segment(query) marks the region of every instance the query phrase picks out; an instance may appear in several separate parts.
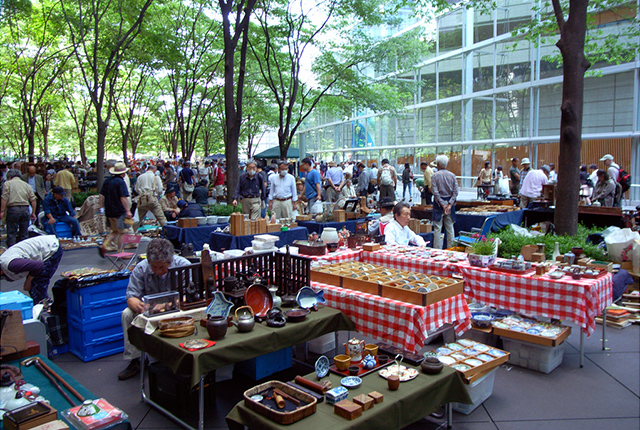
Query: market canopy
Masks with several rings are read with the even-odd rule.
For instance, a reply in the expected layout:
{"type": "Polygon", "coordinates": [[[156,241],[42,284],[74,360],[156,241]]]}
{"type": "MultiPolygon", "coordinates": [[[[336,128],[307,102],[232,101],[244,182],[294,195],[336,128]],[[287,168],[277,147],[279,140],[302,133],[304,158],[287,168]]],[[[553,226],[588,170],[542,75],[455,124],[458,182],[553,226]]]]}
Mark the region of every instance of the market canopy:
{"type": "MultiPolygon", "coordinates": [[[[280,158],[280,148],[277,146],[268,149],[259,153],[254,155],[254,159],[262,158],[271,159],[280,158]]],[[[287,152],[287,158],[300,158],[300,152],[298,148],[294,148],[290,147],[287,152]]]]}

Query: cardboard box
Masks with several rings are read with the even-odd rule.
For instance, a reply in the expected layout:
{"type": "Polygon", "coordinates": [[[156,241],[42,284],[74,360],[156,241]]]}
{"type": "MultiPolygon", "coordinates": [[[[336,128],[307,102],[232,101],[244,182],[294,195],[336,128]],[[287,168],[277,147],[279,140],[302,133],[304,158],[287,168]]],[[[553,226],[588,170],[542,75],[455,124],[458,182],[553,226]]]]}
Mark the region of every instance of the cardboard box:
{"type": "Polygon", "coordinates": [[[433,231],[433,225],[429,223],[421,223],[420,226],[420,233],[429,233],[433,231]]]}
{"type": "Polygon", "coordinates": [[[377,243],[365,243],[363,246],[363,250],[371,252],[374,251],[381,249],[381,245],[377,243]]]}
{"type": "Polygon", "coordinates": [[[280,232],[281,230],[281,224],[277,223],[275,224],[267,224],[266,227],[266,233],[280,232]]]}
{"type": "Polygon", "coordinates": [[[521,249],[521,254],[524,258],[525,261],[533,261],[532,259],[532,255],[537,252],[538,248],[536,245],[523,245],[521,249]]]}
{"type": "Polygon", "coordinates": [[[334,218],[335,222],[345,222],[347,218],[347,215],[345,210],[334,210],[333,215],[334,213],[334,218]]]}
{"type": "Polygon", "coordinates": [[[412,218],[409,220],[409,224],[408,226],[414,233],[419,234],[421,233],[421,224],[419,219],[412,218]]]}

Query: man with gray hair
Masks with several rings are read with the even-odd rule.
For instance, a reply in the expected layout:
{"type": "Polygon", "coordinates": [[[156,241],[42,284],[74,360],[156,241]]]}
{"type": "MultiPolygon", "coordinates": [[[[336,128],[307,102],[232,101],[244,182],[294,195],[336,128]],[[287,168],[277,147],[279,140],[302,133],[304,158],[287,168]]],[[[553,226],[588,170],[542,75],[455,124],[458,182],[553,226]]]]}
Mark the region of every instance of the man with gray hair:
{"type": "Polygon", "coordinates": [[[432,176],[431,180],[432,184],[433,206],[434,242],[433,248],[442,249],[442,237],[441,235],[443,222],[447,236],[447,248],[451,248],[455,237],[453,224],[455,220],[455,204],[458,193],[458,187],[457,180],[454,174],[446,169],[449,159],[446,155],[438,155],[435,161],[438,170],[432,176]]]}
{"type": "Polygon", "coordinates": [[[139,263],[132,271],[126,293],[127,308],[123,311],[121,317],[124,336],[124,359],[130,361],[127,367],[117,375],[119,380],[126,380],[138,374],[140,370],[140,351],[128,341],[128,330],[134,318],[145,311],[143,300],[144,296],[173,290],[175,286],[171,285],[168,273],[169,268],[186,266],[191,264],[188,259],[178,256],[174,256],[174,249],[172,243],[165,239],[154,239],[149,244],[147,250],[147,258],[139,263]]]}
{"type": "Polygon", "coordinates": [[[0,219],[4,217],[6,212],[7,238],[7,246],[10,247],[16,243],[27,238],[27,231],[29,224],[29,219],[36,220],[36,196],[31,186],[21,179],[21,172],[16,169],[10,169],[7,174],[7,181],[4,183],[0,200],[0,219]],[[31,217],[29,214],[29,206],[32,207],[31,217]]]}

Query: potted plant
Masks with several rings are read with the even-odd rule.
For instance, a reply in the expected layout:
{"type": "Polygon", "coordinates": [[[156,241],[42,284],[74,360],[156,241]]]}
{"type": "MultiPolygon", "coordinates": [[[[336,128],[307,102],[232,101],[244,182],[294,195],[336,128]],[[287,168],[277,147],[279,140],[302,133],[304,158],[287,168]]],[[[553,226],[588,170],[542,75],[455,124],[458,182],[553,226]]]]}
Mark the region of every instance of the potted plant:
{"type": "Polygon", "coordinates": [[[487,267],[495,262],[497,251],[497,242],[492,238],[488,239],[484,236],[474,235],[478,240],[470,246],[471,251],[468,255],[468,260],[470,265],[480,267],[487,267]]]}

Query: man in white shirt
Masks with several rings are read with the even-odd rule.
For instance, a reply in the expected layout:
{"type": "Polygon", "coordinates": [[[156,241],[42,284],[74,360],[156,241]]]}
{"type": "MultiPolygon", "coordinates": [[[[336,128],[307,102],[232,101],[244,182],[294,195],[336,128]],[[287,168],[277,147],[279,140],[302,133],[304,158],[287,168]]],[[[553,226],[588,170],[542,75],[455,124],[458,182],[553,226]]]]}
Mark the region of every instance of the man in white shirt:
{"type": "Polygon", "coordinates": [[[329,161],[329,168],[326,174],[326,177],[328,184],[325,190],[327,197],[327,201],[332,202],[336,202],[338,198],[338,195],[341,189],[344,184],[344,174],[342,169],[338,167],[335,161],[329,161]]]}
{"type": "Polygon", "coordinates": [[[148,211],[152,212],[160,225],[164,226],[167,222],[166,218],[159,203],[159,198],[163,193],[163,187],[161,178],[156,175],[156,166],[150,165],[145,173],[139,176],[135,185],[135,189],[138,194],[138,204],[137,208],[139,221],[133,225],[136,232],[148,211]]]}
{"type": "Polygon", "coordinates": [[[297,210],[297,203],[298,197],[295,178],[288,171],[288,163],[281,162],[278,168],[279,170],[277,175],[272,175],[269,182],[270,188],[270,194],[269,209],[275,213],[277,219],[288,218],[292,218],[293,210],[297,210]]]}
{"type": "Polygon", "coordinates": [[[385,242],[389,245],[416,245],[422,247],[426,245],[424,239],[411,230],[408,226],[411,215],[411,211],[410,206],[406,203],[403,202],[396,205],[393,210],[394,218],[384,229],[385,242]]]}
{"type": "Polygon", "coordinates": [[[600,161],[603,161],[605,165],[610,178],[614,181],[614,183],[618,181],[620,166],[613,162],[614,158],[611,154],[607,154],[601,158],[600,161]]]}
{"type": "Polygon", "coordinates": [[[550,170],[549,166],[543,165],[540,169],[536,170],[531,169],[527,174],[522,184],[520,191],[520,208],[526,209],[530,203],[540,196],[543,186],[548,184],[548,177],[550,170]]]}

